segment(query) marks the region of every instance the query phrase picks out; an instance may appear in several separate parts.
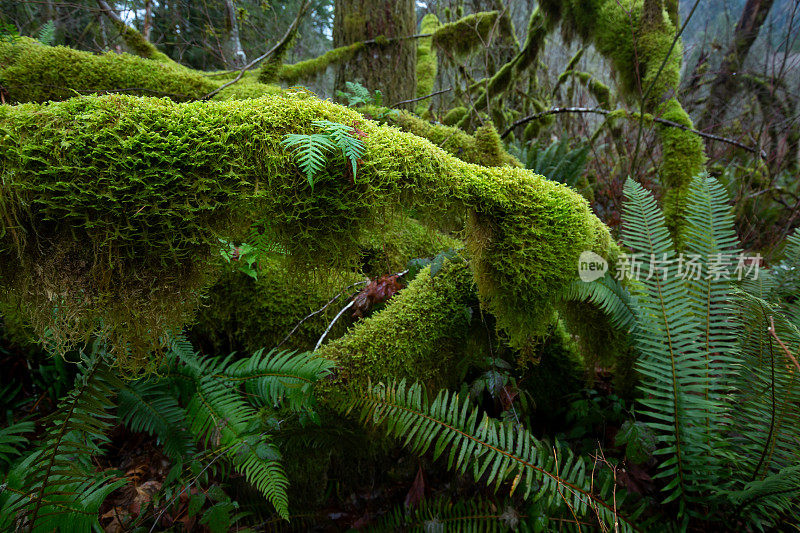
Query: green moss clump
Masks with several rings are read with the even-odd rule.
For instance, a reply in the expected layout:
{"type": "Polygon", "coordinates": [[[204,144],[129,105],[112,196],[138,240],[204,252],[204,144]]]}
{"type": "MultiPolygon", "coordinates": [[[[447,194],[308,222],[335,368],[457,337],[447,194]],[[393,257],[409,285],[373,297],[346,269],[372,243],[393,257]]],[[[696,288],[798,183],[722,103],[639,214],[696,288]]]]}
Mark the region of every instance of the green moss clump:
{"type": "MultiPolygon", "coordinates": [[[[80,94],[108,92],[147,96],[165,96],[177,101],[188,101],[201,99],[234,76],[230,74],[222,76],[199,72],[180,65],[166,58],[155,57],[148,59],[127,54],[106,53],[98,55],[61,46],[51,47],[29,38],[23,37],[12,41],[0,41],[0,83],[7,92],[7,102],[14,103],[58,101],[68,99],[80,94]]],[[[279,87],[258,82],[255,73],[247,72],[240,81],[223,90],[214,99],[233,99],[254,98],[282,91],[279,87]]]]}
{"type": "Polygon", "coordinates": [[[165,54],[159,51],[156,46],[143,37],[141,33],[126,24],[121,20],[114,17],[107,17],[120,33],[123,40],[129,49],[135,54],[143,58],[168,63],[173,63],[171,59],[165,54]]]}
{"type": "Polygon", "coordinates": [[[333,49],[321,55],[321,56],[289,65],[283,65],[278,69],[261,69],[258,80],[264,83],[271,83],[277,80],[282,82],[291,84],[303,80],[307,80],[324,73],[328,67],[349,61],[366,46],[362,41],[333,49]]]}
{"type": "Polygon", "coordinates": [[[442,119],[442,123],[447,126],[455,126],[467,115],[468,111],[467,107],[459,106],[460,107],[455,107],[449,110],[442,119]]]}
{"type": "Polygon", "coordinates": [[[474,136],[467,133],[459,128],[433,124],[410,113],[401,111],[387,114],[384,109],[367,106],[360,111],[369,116],[381,116],[383,121],[388,124],[398,126],[403,130],[428,140],[439,147],[466,162],[488,166],[502,166],[506,165],[521,167],[521,163],[504,149],[497,133],[491,125],[479,128],[474,136]]]}
{"type": "Polygon", "coordinates": [[[488,166],[501,166],[506,164],[505,157],[508,156],[503,147],[499,134],[491,123],[477,128],[475,135],[476,150],[479,158],[481,158],[481,164],[488,166]]]}
{"type": "Polygon", "coordinates": [[[493,30],[495,38],[498,32],[507,34],[513,32],[508,26],[509,22],[508,17],[501,17],[500,24],[496,24],[500,15],[499,11],[473,13],[456,21],[442,25],[436,30],[433,36],[433,45],[455,56],[466,56],[483,46],[487,46],[493,30]]]}
{"type": "MultiPolygon", "coordinates": [[[[300,277],[290,269],[285,258],[264,256],[258,260],[258,280],[233,268],[226,269],[218,281],[209,289],[201,302],[193,325],[192,336],[200,347],[210,353],[252,352],[263,347],[271,348],[278,346],[306,316],[320,309],[345,287],[365,278],[357,272],[338,272],[318,273],[313,277],[300,277]]],[[[280,348],[310,351],[340,308],[344,305],[349,294],[345,294],[339,301],[303,322],[280,348]]],[[[342,335],[349,321],[343,316],[327,335],[334,339],[342,335]]]]}
{"type": "Polygon", "coordinates": [[[388,219],[382,227],[376,231],[364,235],[361,251],[362,260],[361,269],[368,277],[376,277],[404,270],[411,259],[432,257],[444,250],[462,248],[465,244],[461,240],[454,238],[422,224],[413,218],[399,215],[388,219]]]}
{"type": "MultiPolygon", "coordinates": [[[[432,94],[437,73],[437,56],[435,51],[432,46],[432,36],[418,39],[417,50],[417,65],[416,69],[417,77],[417,98],[432,94]]],[[[423,17],[420,27],[420,33],[424,34],[433,33],[437,30],[440,24],[438,19],[435,14],[428,14],[423,17]]],[[[422,116],[430,109],[430,100],[425,100],[418,103],[415,109],[416,114],[422,116]]]]}
{"type": "Polygon", "coordinates": [[[458,357],[471,320],[471,314],[467,307],[474,297],[473,280],[469,267],[462,259],[447,262],[435,277],[430,276],[430,266],[423,269],[407,288],[397,293],[381,311],[358,323],[343,337],[321,348],[320,354],[336,361],[341,367],[340,377],[346,380],[356,380],[361,382],[405,378],[424,381],[434,381],[441,385],[453,374],[450,370],[458,357]]]}
{"type": "Polygon", "coordinates": [[[200,98],[214,89],[220,84],[196,72],[175,63],[149,60],[127,54],[108,53],[97,55],[61,46],[51,47],[25,37],[11,41],[0,41],[0,83],[7,92],[7,101],[11,103],[22,102],[44,102],[50,100],[62,100],[83,93],[110,91],[144,95],[168,96],[177,100],[187,100],[200,98]]]}
{"type": "MultiPolygon", "coordinates": [[[[192,334],[198,345],[208,353],[252,352],[259,348],[277,346],[309,314],[321,308],[344,288],[367,277],[374,277],[403,270],[411,258],[431,257],[444,250],[463,247],[462,242],[435,231],[410,218],[397,215],[390,219],[380,230],[364,235],[361,250],[361,271],[333,272],[293,273],[286,258],[266,255],[258,260],[258,280],[237,270],[234,262],[206,293],[200,305],[192,334]]],[[[323,332],[350,295],[360,288],[355,287],[324,311],[304,321],[280,348],[285,349],[312,350],[323,332]]],[[[345,314],[328,333],[327,339],[335,339],[341,336],[350,322],[345,314]]]]}
{"type": "Polygon", "coordinates": [[[559,289],[576,277],[577,257],[586,249],[608,256],[615,249],[608,232],[577,192],[518,167],[486,167],[463,162],[419,136],[367,120],[356,111],[297,92],[247,100],[176,103],[169,100],[115,95],[79,98],[43,105],[30,104],[0,107],[0,163],[3,169],[2,228],[2,288],[38,318],[39,331],[61,331],[63,335],[84,335],[95,321],[119,335],[116,346],[120,353],[128,350],[125,339],[142,344],[130,352],[141,364],[146,346],[159,343],[165,329],[179,327],[196,301],[217,253],[217,238],[238,234],[244,224],[268,224],[278,242],[286,248],[298,273],[318,268],[349,270],[359,263],[363,235],[381,228],[386,216],[400,206],[412,206],[421,218],[455,210],[471,214],[465,238],[480,295],[503,329],[521,342],[540,328],[559,289]],[[311,122],[320,118],[346,124],[360,123],[366,149],[355,184],[341,163],[330,164],[311,187],[282,142],[285,134],[316,132],[311,122]]]}

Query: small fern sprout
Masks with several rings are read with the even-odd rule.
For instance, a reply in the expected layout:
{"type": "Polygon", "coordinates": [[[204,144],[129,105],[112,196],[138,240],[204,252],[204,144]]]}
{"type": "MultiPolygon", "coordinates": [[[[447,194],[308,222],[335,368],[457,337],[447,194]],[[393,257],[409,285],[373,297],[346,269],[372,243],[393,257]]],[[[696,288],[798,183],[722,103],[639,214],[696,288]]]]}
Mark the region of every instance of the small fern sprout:
{"type": "Polygon", "coordinates": [[[328,162],[328,156],[331,152],[340,153],[343,159],[351,164],[354,184],[356,180],[358,162],[365,153],[365,148],[361,140],[353,135],[354,129],[349,126],[325,120],[312,121],[313,125],[323,130],[323,133],[309,134],[287,134],[281,143],[294,153],[297,162],[313,191],[316,178],[323,170],[328,162]]]}

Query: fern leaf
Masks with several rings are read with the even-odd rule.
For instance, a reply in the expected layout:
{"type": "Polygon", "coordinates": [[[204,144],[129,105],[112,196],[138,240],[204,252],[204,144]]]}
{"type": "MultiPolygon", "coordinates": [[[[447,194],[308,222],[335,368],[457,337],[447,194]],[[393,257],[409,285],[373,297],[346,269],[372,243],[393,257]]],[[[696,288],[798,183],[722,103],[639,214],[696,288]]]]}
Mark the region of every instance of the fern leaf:
{"type": "Polygon", "coordinates": [[[267,498],[281,516],[285,518],[289,517],[287,489],[288,481],[278,458],[279,454],[265,442],[265,436],[249,431],[250,422],[257,419],[256,411],[222,380],[215,376],[208,376],[201,379],[197,387],[197,391],[188,406],[187,413],[191,431],[208,446],[219,448],[231,458],[235,468],[267,498]]]}
{"type": "Polygon", "coordinates": [[[321,127],[341,151],[344,158],[350,162],[352,168],[354,183],[356,180],[358,160],[365,154],[365,148],[361,140],[352,136],[353,128],[346,125],[325,120],[311,122],[316,126],[321,127]]]}
{"type": "Polygon", "coordinates": [[[759,529],[767,529],[776,526],[776,517],[784,517],[784,523],[792,522],[797,523],[800,518],[800,465],[794,465],[785,468],[763,479],[750,482],[742,490],[730,492],[726,494],[734,506],[736,515],[746,517],[747,523],[759,529]]]}
{"type": "Polygon", "coordinates": [[[184,424],[186,417],[186,412],[178,403],[177,398],[173,395],[169,381],[151,378],[145,378],[128,384],[119,391],[119,406],[118,410],[120,421],[129,427],[134,432],[142,431],[156,436],[163,447],[166,454],[176,460],[188,455],[193,452],[189,434],[185,431],[184,424]]]}
{"type": "Polygon", "coordinates": [[[110,369],[103,352],[96,343],[92,352],[81,365],[75,387],[60,404],[56,412],[45,419],[47,427],[45,435],[35,451],[14,467],[9,473],[5,490],[0,495],[0,517],[9,517],[2,527],[19,514],[33,531],[51,531],[51,520],[60,521],[65,514],[74,518],[77,529],[85,531],[97,526],[97,511],[104,497],[127,481],[114,479],[111,474],[94,474],[90,458],[99,452],[98,444],[107,441],[105,434],[113,422],[112,401],[121,384],[110,369]],[[86,523],[89,527],[81,528],[86,523]]]}
{"type": "Polygon", "coordinates": [[[299,166],[306,176],[309,185],[313,188],[315,181],[315,177],[322,172],[327,163],[327,159],[326,154],[332,150],[336,150],[337,146],[327,135],[319,134],[313,134],[309,135],[301,134],[287,134],[282,143],[283,145],[294,152],[299,166]]]}
{"type": "Polygon", "coordinates": [[[312,388],[314,383],[328,375],[335,364],[326,359],[315,356],[312,352],[298,353],[273,350],[266,352],[262,349],[255,352],[253,356],[234,362],[224,370],[224,375],[234,383],[244,383],[249,393],[259,401],[267,401],[274,406],[285,398],[289,401],[289,406],[296,411],[309,407],[309,402],[313,399],[312,388]]]}
{"type": "Polygon", "coordinates": [[[658,477],[667,478],[665,503],[674,500],[679,501],[679,515],[684,516],[685,503],[698,493],[707,481],[701,475],[715,459],[704,429],[706,420],[720,421],[721,406],[713,399],[705,396],[709,381],[704,358],[698,350],[698,327],[690,305],[688,291],[677,271],[676,254],[662,215],[654,199],[641,185],[628,178],[624,188],[627,204],[623,214],[623,240],[634,252],[643,254],[645,262],[655,258],[664,270],[642,281],[635,341],[641,354],[636,364],[643,377],[641,386],[643,411],[650,419],[647,424],[659,438],[659,447],[654,454],[662,457],[658,477]]]}
{"type": "MultiPolygon", "coordinates": [[[[511,484],[511,493],[521,489],[524,498],[540,499],[555,510],[564,505],[581,517],[596,515],[606,524],[613,524],[620,519],[615,506],[593,492],[592,486],[610,487],[588,476],[585,463],[565,448],[558,446],[552,448],[535,439],[527,430],[491,419],[448,391],[442,391],[429,404],[419,383],[407,387],[405,381],[397,383],[370,385],[365,391],[356,391],[350,402],[350,407],[360,409],[362,422],[377,425],[384,425],[387,433],[403,440],[404,444],[420,455],[432,450],[434,458],[447,456],[448,467],[463,474],[470,470],[476,479],[497,487],[508,480],[511,484]]],[[[624,531],[632,526],[624,520],[619,524],[624,531]]],[[[625,496],[620,492],[615,503],[621,504],[625,496]]]]}
{"type": "Polygon", "coordinates": [[[629,331],[635,326],[636,312],[636,300],[617,280],[607,273],[603,277],[588,283],[581,280],[574,281],[564,289],[561,298],[566,301],[590,302],[604,311],[609,317],[613,325],[618,328],[629,331]]]}
{"type": "MultiPolygon", "coordinates": [[[[694,327],[697,333],[695,347],[704,362],[702,394],[705,400],[721,406],[724,402],[730,382],[737,368],[736,347],[737,340],[734,329],[730,327],[732,288],[731,281],[725,276],[717,276],[710,272],[687,279],[686,285],[689,307],[694,319],[694,327]]],[[[706,175],[701,175],[692,179],[686,204],[686,226],[684,232],[687,252],[699,259],[701,265],[712,266],[715,262],[719,265],[736,261],[742,255],[734,228],[734,215],[728,203],[728,193],[716,180],[706,175]]],[[[714,435],[725,427],[720,418],[723,414],[716,416],[710,412],[705,421],[706,444],[719,453],[725,441],[720,435],[714,435]]]]}
{"type": "Polygon", "coordinates": [[[0,428],[0,464],[4,463],[9,464],[13,458],[21,453],[21,449],[29,440],[21,435],[25,433],[29,433],[34,431],[34,423],[25,421],[13,424],[4,428],[0,428]]]}

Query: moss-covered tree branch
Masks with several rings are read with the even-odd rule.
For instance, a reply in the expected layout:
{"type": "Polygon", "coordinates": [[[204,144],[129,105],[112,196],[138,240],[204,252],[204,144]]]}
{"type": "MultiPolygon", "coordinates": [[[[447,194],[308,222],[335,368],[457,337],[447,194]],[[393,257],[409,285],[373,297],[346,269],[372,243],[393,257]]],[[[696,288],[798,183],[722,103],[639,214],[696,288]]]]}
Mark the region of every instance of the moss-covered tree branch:
{"type": "Polygon", "coordinates": [[[351,268],[358,262],[362,235],[379,229],[387,213],[406,205],[434,220],[459,208],[469,216],[465,234],[472,275],[484,304],[515,343],[523,343],[543,327],[559,289],[575,278],[578,255],[586,249],[613,256],[615,247],[604,225],[590,212],[586,201],[570,189],[517,167],[482,167],[463,162],[418,136],[372,122],[353,110],[303,94],[287,94],[242,101],[175,103],[168,100],[114,95],[76,98],[60,103],[7,106],[0,109],[0,159],[6,174],[3,200],[2,291],[25,309],[40,334],[59,332],[69,339],[88,334],[100,321],[115,337],[119,357],[132,366],[158,345],[163,331],[180,327],[187,320],[214,264],[219,236],[235,235],[245,225],[263,223],[289,252],[295,269],[351,268]],[[312,189],[281,142],[286,133],[309,133],[318,118],[350,125],[359,120],[366,150],[355,184],[342,167],[330,166],[312,189]]]}

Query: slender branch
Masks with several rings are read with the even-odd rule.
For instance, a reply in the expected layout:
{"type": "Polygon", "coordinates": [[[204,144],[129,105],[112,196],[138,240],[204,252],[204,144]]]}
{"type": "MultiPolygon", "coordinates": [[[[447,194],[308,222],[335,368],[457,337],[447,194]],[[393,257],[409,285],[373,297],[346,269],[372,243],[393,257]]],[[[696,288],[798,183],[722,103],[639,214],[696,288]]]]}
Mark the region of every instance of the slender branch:
{"type": "Polygon", "coordinates": [[[390,106],[390,108],[394,108],[400,105],[411,103],[431,98],[431,97],[451,91],[452,87],[438,91],[432,93],[427,95],[411,99],[398,102],[390,106]]]}
{"type": "MultiPolygon", "coordinates": [[[[359,42],[364,45],[378,45],[394,41],[429,37],[433,35],[433,33],[427,33],[423,34],[416,34],[408,36],[392,37],[379,37],[359,42]]],[[[224,71],[209,73],[204,73],[205,76],[210,77],[217,77],[231,74],[239,70],[231,70],[229,71],[224,71]]],[[[349,43],[351,44],[340,47],[338,48],[344,48],[358,43],[349,43]]],[[[255,62],[263,60],[261,57],[255,62]]],[[[303,60],[307,62],[311,60],[303,60]]],[[[316,58],[322,57],[321,55],[316,58]]]]}
{"type": "Polygon", "coordinates": [[[327,309],[331,304],[342,296],[348,290],[356,286],[369,283],[369,280],[364,280],[352,284],[346,287],[338,294],[331,299],[324,305],[320,308],[304,317],[303,319],[299,321],[291,331],[275,348],[277,349],[287,341],[305,321],[327,309]]]}
{"type": "Polygon", "coordinates": [[[279,49],[283,47],[292,37],[295,33],[302,18],[310,5],[310,0],[306,0],[301,6],[296,17],[281,40],[265,53],[251,61],[242,68],[234,79],[222,85],[202,98],[202,100],[207,100],[213,97],[224,89],[238,82],[243,76],[246,71],[272,55],[279,49]]]}
{"type": "Polygon", "coordinates": [[[800,364],[796,358],[792,354],[788,348],[778,336],[775,329],[774,321],[772,316],[770,316],[770,326],[767,331],[770,333],[780,346],[786,355],[792,362],[796,368],[800,371],[800,364]]]}
{"type": "Polygon", "coordinates": [[[319,348],[322,343],[333,326],[338,320],[346,310],[353,306],[356,300],[352,300],[344,307],[343,307],[331,322],[323,334],[318,341],[313,351],[316,352],[319,348]]]}
{"type": "MultiPolygon", "coordinates": [[[[600,114],[605,115],[610,115],[613,111],[600,108],[572,107],[557,107],[527,116],[513,123],[500,137],[505,138],[513,129],[521,125],[541,118],[548,115],[566,113],[600,114]]],[[[757,149],[741,143],[735,140],[704,132],[688,127],[682,124],[658,117],[652,117],[651,121],[693,133],[705,138],[727,143],[748,151],[752,153],[760,153],[757,149]]],[[[767,154],[762,149],[760,156],[766,158],[767,154]]]]}

